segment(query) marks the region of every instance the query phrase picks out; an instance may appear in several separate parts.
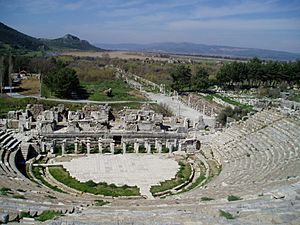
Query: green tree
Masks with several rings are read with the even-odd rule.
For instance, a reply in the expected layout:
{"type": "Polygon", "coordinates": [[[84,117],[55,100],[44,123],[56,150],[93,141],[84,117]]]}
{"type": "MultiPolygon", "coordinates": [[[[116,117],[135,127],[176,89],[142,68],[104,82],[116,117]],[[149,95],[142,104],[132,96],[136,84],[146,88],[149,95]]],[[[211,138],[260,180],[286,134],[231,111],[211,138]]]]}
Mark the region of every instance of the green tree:
{"type": "Polygon", "coordinates": [[[192,84],[194,89],[199,90],[208,88],[210,84],[209,79],[209,74],[207,70],[203,67],[198,67],[196,72],[195,76],[192,77],[192,84]]]}
{"type": "Polygon", "coordinates": [[[68,98],[72,97],[72,95],[78,91],[79,87],[80,87],[78,78],[75,70],[68,68],[64,67],[66,68],[60,68],[57,70],[55,70],[44,75],[43,82],[51,92],[52,92],[58,97],[68,98]]]}
{"type": "Polygon", "coordinates": [[[182,91],[185,89],[190,89],[191,85],[191,76],[192,78],[191,70],[189,67],[182,65],[180,65],[171,71],[170,75],[172,78],[173,82],[171,85],[172,88],[177,91],[182,91]]]}

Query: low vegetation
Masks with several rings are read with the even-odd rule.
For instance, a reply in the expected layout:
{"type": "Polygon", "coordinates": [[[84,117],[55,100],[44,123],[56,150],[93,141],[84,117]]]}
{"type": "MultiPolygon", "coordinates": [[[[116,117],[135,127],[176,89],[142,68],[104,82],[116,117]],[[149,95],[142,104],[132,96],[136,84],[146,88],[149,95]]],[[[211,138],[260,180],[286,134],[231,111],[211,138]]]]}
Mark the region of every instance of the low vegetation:
{"type": "Polygon", "coordinates": [[[219,210],[219,211],[221,217],[225,217],[227,219],[235,219],[235,217],[230,213],[223,210],[219,210]]]}
{"type": "Polygon", "coordinates": [[[95,200],[95,206],[103,206],[110,203],[110,202],[102,200],[95,200]]]}
{"type": "Polygon", "coordinates": [[[65,193],[65,192],[60,189],[56,186],[54,186],[46,181],[43,177],[42,174],[42,168],[38,166],[34,166],[32,169],[32,172],[35,178],[37,179],[43,184],[53,190],[58,192],[65,193]]]}
{"type": "Polygon", "coordinates": [[[52,210],[47,210],[45,211],[44,211],[37,217],[35,219],[42,222],[53,219],[56,217],[60,216],[61,214],[62,213],[52,210]]]}
{"type": "Polygon", "coordinates": [[[134,186],[135,187],[128,186],[126,185],[119,187],[114,184],[108,184],[103,182],[99,183],[94,183],[93,181],[81,182],[70,176],[70,174],[63,168],[58,166],[56,167],[50,167],[49,170],[50,174],[57,180],[67,186],[82,192],[91,193],[97,195],[111,196],[115,197],[122,196],[138,196],[140,195],[138,187],[134,186]]]}
{"type": "Polygon", "coordinates": [[[247,116],[247,114],[251,111],[247,109],[243,109],[239,107],[237,107],[233,109],[232,108],[228,106],[220,112],[217,118],[217,121],[223,125],[225,125],[227,122],[229,117],[233,119],[238,121],[239,120],[243,118],[241,117],[247,116]]]}
{"type": "Polygon", "coordinates": [[[242,198],[238,196],[231,195],[227,197],[227,200],[230,201],[235,201],[242,200],[242,198]]]}
{"type": "Polygon", "coordinates": [[[201,197],[201,201],[209,201],[214,200],[214,198],[206,197],[201,197]]]}
{"type": "Polygon", "coordinates": [[[161,182],[160,181],[160,185],[156,185],[151,187],[149,191],[153,194],[166,191],[171,189],[183,183],[188,180],[192,172],[190,164],[189,164],[185,162],[179,162],[180,168],[175,177],[175,178],[161,182]]]}
{"type": "Polygon", "coordinates": [[[6,194],[11,193],[11,189],[9,188],[4,187],[0,188],[0,195],[8,195],[6,194]]]}
{"type": "Polygon", "coordinates": [[[145,100],[145,98],[141,96],[138,92],[132,89],[125,83],[121,80],[102,80],[104,81],[92,82],[81,82],[82,87],[87,91],[89,97],[88,98],[89,100],[98,101],[141,101],[145,100]],[[110,96],[109,96],[104,92],[109,89],[110,87],[112,92],[110,96]]]}

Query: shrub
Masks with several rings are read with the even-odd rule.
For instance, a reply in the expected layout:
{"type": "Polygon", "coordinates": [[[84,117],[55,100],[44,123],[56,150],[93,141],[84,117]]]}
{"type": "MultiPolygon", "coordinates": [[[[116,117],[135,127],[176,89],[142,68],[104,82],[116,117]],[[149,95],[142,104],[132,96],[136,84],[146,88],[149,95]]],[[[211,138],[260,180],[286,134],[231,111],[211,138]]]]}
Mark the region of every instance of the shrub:
{"type": "Polygon", "coordinates": [[[215,199],[208,197],[201,197],[201,201],[210,201],[215,199]]]}
{"type": "Polygon", "coordinates": [[[225,217],[227,219],[235,219],[235,218],[231,213],[221,210],[219,210],[220,214],[220,216],[225,217]]]}
{"type": "Polygon", "coordinates": [[[95,206],[102,206],[110,203],[110,202],[102,200],[95,200],[95,206]]]}
{"type": "Polygon", "coordinates": [[[242,200],[242,198],[238,196],[231,195],[227,197],[228,202],[229,201],[233,201],[242,200]]]}
{"type": "Polygon", "coordinates": [[[50,210],[45,210],[47,211],[43,211],[36,219],[36,220],[44,222],[42,221],[46,221],[54,218],[61,215],[61,213],[56,211],[50,210]]]}

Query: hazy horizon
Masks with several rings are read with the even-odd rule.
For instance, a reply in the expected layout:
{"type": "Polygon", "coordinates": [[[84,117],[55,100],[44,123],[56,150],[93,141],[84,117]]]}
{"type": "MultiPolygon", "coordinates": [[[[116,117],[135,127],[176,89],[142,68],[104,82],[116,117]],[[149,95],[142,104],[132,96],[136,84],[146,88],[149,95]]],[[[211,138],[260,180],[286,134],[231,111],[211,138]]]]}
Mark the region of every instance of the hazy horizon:
{"type": "Polygon", "coordinates": [[[266,49],[300,53],[300,2],[296,0],[269,0],[265,1],[253,0],[219,0],[215,1],[201,0],[172,1],[168,0],[164,1],[131,0],[126,2],[119,0],[78,0],[74,1],[42,0],[14,0],[8,1],[0,0],[0,21],[20,31],[32,36],[40,38],[57,38],[69,33],[94,44],[108,43],[113,44],[131,43],[136,44],[144,44],[164,42],[189,42],[199,44],[266,49]]]}

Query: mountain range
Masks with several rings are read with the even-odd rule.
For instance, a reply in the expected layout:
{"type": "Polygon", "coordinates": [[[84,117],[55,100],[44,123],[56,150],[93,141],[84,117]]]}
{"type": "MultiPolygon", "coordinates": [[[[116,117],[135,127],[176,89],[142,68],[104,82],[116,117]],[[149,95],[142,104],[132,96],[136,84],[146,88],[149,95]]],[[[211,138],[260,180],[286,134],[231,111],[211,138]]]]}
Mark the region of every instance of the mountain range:
{"type": "Polygon", "coordinates": [[[20,53],[24,53],[32,51],[38,51],[42,50],[47,51],[104,51],[104,49],[111,50],[120,50],[144,52],[166,53],[175,54],[181,54],[197,56],[229,57],[232,58],[251,58],[256,57],[264,59],[285,60],[300,60],[300,53],[292,53],[288,52],[262,49],[225,46],[211,45],[199,44],[184,42],[180,43],[166,42],[147,44],[105,44],[107,43],[93,45],[85,40],[81,40],[76,36],[69,34],[57,39],[44,39],[32,37],[16,30],[0,22],[0,53],[11,52],[20,53]]]}
{"type": "Polygon", "coordinates": [[[281,51],[261,49],[251,48],[246,48],[226,46],[212,45],[199,44],[184,42],[180,43],[168,42],[161,42],[163,43],[141,44],[130,44],[126,43],[120,44],[96,44],[96,46],[106,49],[113,50],[136,51],[140,52],[144,52],[167,53],[178,54],[206,56],[222,57],[241,58],[251,58],[256,57],[264,59],[287,60],[295,60],[300,59],[300,53],[293,53],[281,51]]]}
{"type": "Polygon", "coordinates": [[[2,52],[9,51],[21,53],[31,51],[38,51],[42,50],[57,51],[78,50],[83,51],[103,51],[103,49],[93,46],[89,42],[85,40],[81,40],[77,37],[70,34],[66,34],[66,35],[60,38],[54,39],[43,39],[35,38],[20,32],[0,22],[0,53],[2,52]]]}

